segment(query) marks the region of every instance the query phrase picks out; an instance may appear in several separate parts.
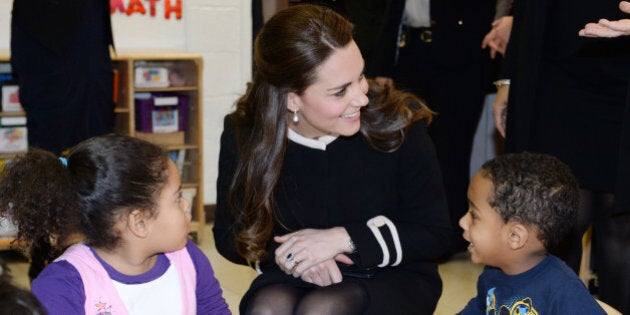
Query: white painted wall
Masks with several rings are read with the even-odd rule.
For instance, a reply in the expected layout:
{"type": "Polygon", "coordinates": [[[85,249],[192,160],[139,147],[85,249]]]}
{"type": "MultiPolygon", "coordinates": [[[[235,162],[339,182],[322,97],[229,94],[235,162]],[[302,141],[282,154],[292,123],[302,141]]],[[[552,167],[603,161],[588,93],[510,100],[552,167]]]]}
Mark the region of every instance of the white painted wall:
{"type": "MultiPolygon", "coordinates": [[[[235,101],[244,91],[246,83],[251,77],[251,38],[252,34],[251,0],[183,0],[183,14],[181,20],[176,20],[172,14],[168,21],[164,16],[163,1],[157,1],[156,17],[143,16],[136,14],[129,16],[119,13],[112,14],[112,24],[116,49],[171,49],[197,53],[204,57],[203,83],[204,117],[204,204],[213,204],[216,200],[216,184],[220,136],[223,118],[232,108],[235,101]]],[[[0,0],[0,50],[8,50],[10,41],[10,13],[13,0],[0,0]]],[[[141,0],[148,10],[148,1],[141,0]]],[[[125,7],[130,0],[123,0],[125,7]]]]}

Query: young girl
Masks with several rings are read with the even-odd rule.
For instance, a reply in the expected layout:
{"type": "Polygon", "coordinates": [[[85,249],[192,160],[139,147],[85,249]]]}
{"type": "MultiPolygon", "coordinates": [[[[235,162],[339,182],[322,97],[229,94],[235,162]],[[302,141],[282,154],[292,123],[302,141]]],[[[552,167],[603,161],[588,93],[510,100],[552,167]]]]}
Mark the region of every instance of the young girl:
{"type": "Polygon", "coordinates": [[[15,219],[20,227],[18,239],[38,247],[38,240],[50,238],[61,249],[79,234],[83,241],[70,246],[60,257],[46,267],[32,283],[32,292],[41,302],[50,314],[230,314],[209,261],[198,247],[188,239],[190,213],[186,211],[190,203],[182,197],[180,175],[175,165],[162,149],[148,142],[127,136],[109,135],[89,139],[79,144],[67,158],[58,158],[50,152],[34,149],[7,165],[0,175],[0,209],[15,219]]]}

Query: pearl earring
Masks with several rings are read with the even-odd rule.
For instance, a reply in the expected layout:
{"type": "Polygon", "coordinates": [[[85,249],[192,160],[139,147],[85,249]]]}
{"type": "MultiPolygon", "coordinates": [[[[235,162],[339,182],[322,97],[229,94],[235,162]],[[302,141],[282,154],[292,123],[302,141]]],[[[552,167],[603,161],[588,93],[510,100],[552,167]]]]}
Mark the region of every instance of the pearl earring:
{"type": "Polygon", "coordinates": [[[299,118],[297,114],[298,110],[296,110],[298,109],[294,110],[293,114],[293,118],[292,119],[293,123],[297,124],[299,122],[299,118]]]}

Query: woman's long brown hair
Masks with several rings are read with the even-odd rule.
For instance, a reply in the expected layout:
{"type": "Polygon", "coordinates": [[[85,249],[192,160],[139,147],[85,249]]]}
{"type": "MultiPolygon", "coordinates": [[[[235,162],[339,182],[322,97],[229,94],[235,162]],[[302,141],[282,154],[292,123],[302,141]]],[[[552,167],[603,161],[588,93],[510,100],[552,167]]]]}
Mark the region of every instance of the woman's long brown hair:
{"type": "MultiPolygon", "coordinates": [[[[254,42],[254,79],[248,86],[246,93],[237,101],[236,110],[230,115],[236,124],[236,134],[239,157],[228,197],[228,203],[236,220],[236,249],[239,255],[252,262],[263,260],[267,255],[266,246],[270,239],[273,228],[277,222],[274,193],[281,172],[287,145],[287,96],[290,91],[301,95],[307,87],[315,82],[317,68],[337,49],[343,48],[352,41],[353,25],[329,8],[313,5],[297,5],[278,12],[264,26],[254,42]]],[[[372,102],[361,116],[362,125],[361,131],[375,149],[387,152],[395,151],[403,141],[405,129],[415,120],[432,115],[426,106],[409,94],[404,94],[386,87],[382,90],[374,86],[372,102]],[[410,109],[410,103],[416,104],[419,111],[410,109]]]]}

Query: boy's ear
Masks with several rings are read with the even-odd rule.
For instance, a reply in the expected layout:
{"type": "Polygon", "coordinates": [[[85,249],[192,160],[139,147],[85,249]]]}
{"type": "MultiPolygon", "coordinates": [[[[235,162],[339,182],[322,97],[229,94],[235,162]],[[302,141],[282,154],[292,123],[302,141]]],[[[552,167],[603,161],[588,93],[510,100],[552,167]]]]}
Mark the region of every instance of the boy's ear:
{"type": "Polygon", "coordinates": [[[508,236],[508,242],[510,247],[514,250],[519,249],[525,246],[530,236],[529,230],[521,223],[510,223],[510,226],[508,230],[509,235],[508,236]]]}
{"type": "Polygon", "coordinates": [[[128,213],[127,218],[127,228],[136,236],[140,238],[144,238],[148,235],[148,231],[146,223],[147,223],[147,217],[145,211],[139,209],[135,209],[128,213]]]}
{"type": "Polygon", "coordinates": [[[293,92],[288,92],[287,97],[287,109],[292,112],[299,111],[301,108],[301,100],[299,95],[293,92]]]}

